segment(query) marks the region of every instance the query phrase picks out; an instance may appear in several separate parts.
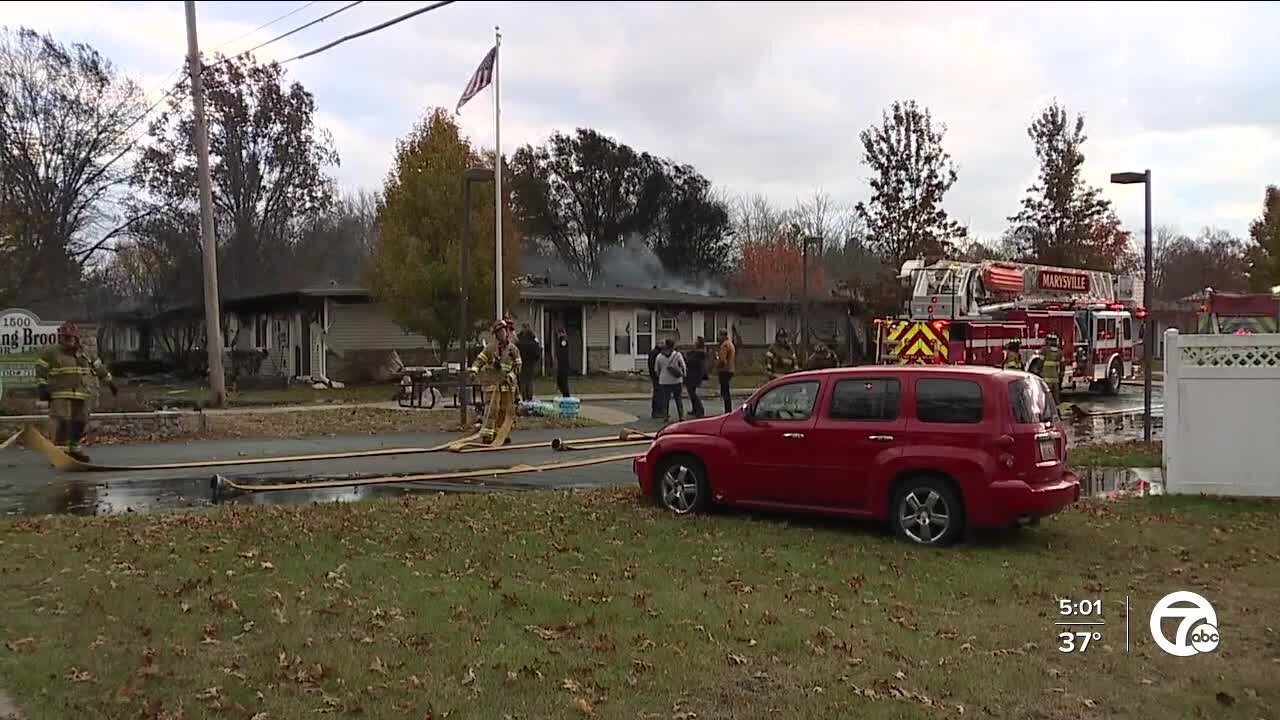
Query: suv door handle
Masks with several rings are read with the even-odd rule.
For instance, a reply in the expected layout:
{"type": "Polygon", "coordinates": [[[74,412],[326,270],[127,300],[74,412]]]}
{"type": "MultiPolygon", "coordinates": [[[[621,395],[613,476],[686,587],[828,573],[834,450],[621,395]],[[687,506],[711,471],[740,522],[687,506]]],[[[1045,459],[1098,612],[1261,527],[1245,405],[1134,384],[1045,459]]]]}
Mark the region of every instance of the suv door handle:
{"type": "Polygon", "coordinates": [[[894,440],[894,436],[890,435],[871,435],[867,437],[869,440],[879,442],[889,442],[894,440]]]}
{"type": "Polygon", "coordinates": [[[798,433],[790,432],[788,433],[784,433],[781,437],[788,439],[804,439],[804,433],[798,433]]]}

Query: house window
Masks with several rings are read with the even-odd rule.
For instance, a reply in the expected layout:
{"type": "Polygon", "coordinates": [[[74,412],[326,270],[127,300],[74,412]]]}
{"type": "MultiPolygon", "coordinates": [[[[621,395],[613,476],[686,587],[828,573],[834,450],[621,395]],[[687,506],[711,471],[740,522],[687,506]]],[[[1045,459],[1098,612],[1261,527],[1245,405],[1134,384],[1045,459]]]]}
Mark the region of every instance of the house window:
{"type": "Polygon", "coordinates": [[[706,312],[703,316],[703,336],[705,340],[709,342],[718,339],[718,334],[719,330],[728,330],[730,326],[730,317],[728,313],[720,312],[706,312]]]}
{"type": "Polygon", "coordinates": [[[672,314],[664,314],[659,314],[659,330],[663,332],[673,332],[677,331],[677,317],[672,314]]]}
{"type": "Polygon", "coordinates": [[[654,313],[651,311],[636,311],[636,355],[647,355],[654,346],[654,313]]]}
{"type": "Polygon", "coordinates": [[[254,348],[266,348],[270,347],[270,322],[268,314],[258,315],[255,319],[255,327],[254,348]]]}

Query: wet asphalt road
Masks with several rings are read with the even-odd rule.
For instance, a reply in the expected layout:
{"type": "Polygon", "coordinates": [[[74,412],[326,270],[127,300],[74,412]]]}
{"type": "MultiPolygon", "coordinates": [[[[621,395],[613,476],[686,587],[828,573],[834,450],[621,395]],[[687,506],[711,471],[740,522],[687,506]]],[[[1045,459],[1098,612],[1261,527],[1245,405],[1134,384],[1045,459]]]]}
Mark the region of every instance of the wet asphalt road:
{"type": "MultiPolygon", "coordinates": [[[[90,515],[171,510],[209,506],[212,500],[210,481],[216,472],[241,482],[288,482],[431,473],[503,467],[519,463],[537,465],[643,451],[641,446],[568,453],[543,448],[491,453],[454,454],[448,452],[324,461],[167,470],[84,473],[62,473],[50,467],[44,457],[31,451],[12,448],[0,451],[0,517],[62,513],[90,515]]],[[[94,462],[125,465],[326,453],[397,447],[427,447],[453,440],[456,436],[411,433],[379,436],[355,435],[305,439],[234,440],[111,446],[92,448],[94,462]]],[[[586,467],[455,482],[411,483],[327,490],[305,490],[242,495],[225,501],[252,504],[278,504],[343,501],[411,493],[594,487],[628,485],[635,483],[629,460],[586,467]]],[[[1126,386],[1119,397],[1067,396],[1063,399],[1091,413],[1110,413],[1072,421],[1074,441],[1110,441],[1141,438],[1142,387],[1126,386]]],[[[568,430],[519,431],[514,442],[548,441],[555,437],[578,438],[616,434],[619,427],[568,430]]],[[[605,405],[644,419],[630,425],[643,431],[655,431],[662,423],[650,420],[647,401],[610,401],[605,405]]],[[[1159,437],[1162,395],[1157,384],[1153,398],[1156,432],[1159,437]]],[[[717,398],[707,405],[709,412],[721,408],[717,398]]]]}

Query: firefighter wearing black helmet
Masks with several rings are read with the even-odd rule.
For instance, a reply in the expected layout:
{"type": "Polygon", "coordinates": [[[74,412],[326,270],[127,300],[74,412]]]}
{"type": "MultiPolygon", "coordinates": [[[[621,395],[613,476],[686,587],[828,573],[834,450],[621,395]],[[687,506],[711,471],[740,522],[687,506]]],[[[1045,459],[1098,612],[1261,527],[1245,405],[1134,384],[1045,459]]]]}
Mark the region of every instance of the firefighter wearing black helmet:
{"type": "Polygon", "coordinates": [[[1004,369],[1024,370],[1024,365],[1021,353],[1021,344],[1020,340],[1012,340],[1006,344],[1006,351],[1003,364],[1004,369]]]}
{"type": "Polygon", "coordinates": [[[1059,342],[1059,336],[1051,333],[1045,339],[1046,346],[1041,353],[1042,362],[1041,367],[1041,376],[1049,387],[1055,403],[1060,402],[1063,366],[1063,355],[1059,342]]]}
{"type": "Polygon", "coordinates": [[[96,397],[90,378],[95,377],[116,396],[118,389],[109,371],[98,358],[89,356],[81,346],[79,328],[74,322],[64,322],[57,330],[58,344],[44,351],[37,363],[38,391],[40,399],[49,403],[50,415],[54,425],[55,443],[80,462],[88,462],[90,458],[80,450],[80,444],[87,427],[90,402],[96,397]]]}
{"type": "Polygon", "coordinates": [[[775,337],[775,343],[768,348],[765,355],[765,370],[769,380],[794,372],[799,365],[795,351],[790,344],[787,331],[779,328],[775,337]]]}

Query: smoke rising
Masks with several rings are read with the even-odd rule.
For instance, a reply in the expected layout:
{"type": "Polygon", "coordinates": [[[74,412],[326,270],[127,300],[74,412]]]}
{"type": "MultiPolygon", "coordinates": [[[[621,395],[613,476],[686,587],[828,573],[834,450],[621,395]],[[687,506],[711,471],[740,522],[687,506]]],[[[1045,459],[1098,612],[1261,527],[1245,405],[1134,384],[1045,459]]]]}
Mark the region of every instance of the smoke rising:
{"type": "Polygon", "coordinates": [[[549,254],[526,253],[522,258],[522,272],[536,276],[545,276],[551,284],[575,287],[610,288],[619,287],[637,289],[659,288],[692,294],[711,296],[727,294],[725,287],[720,281],[710,278],[689,277],[668,271],[659,258],[640,236],[633,236],[620,245],[608,249],[600,258],[599,268],[589,283],[576,276],[559,258],[549,254]]]}

